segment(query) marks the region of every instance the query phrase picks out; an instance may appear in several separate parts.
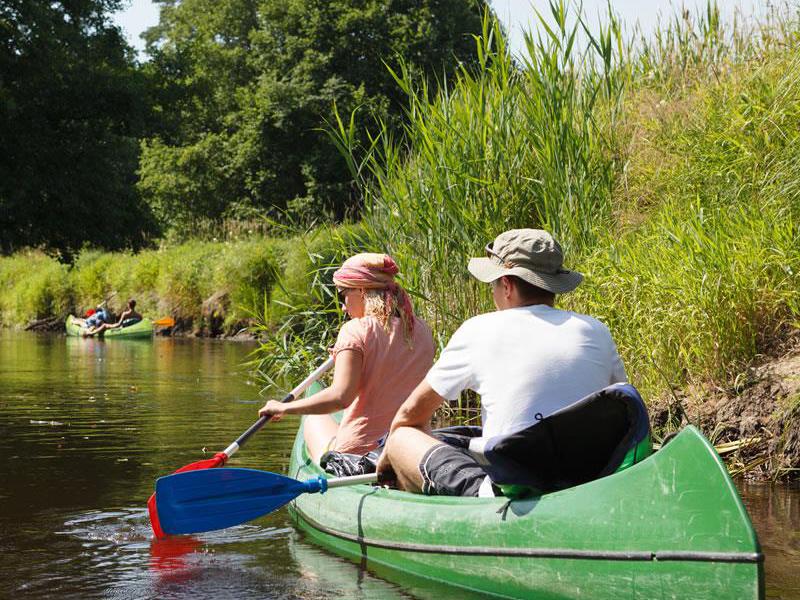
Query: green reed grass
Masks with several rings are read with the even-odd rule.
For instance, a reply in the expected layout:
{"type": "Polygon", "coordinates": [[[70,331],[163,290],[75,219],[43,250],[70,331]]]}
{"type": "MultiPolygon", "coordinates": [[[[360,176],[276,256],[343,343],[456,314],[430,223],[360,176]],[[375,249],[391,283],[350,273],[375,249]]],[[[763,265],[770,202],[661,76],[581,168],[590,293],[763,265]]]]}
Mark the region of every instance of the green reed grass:
{"type": "Polygon", "coordinates": [[[50,317],[65,318],[68,313],[81,313],[106,299],[113,310],[119,312],[129,298],[136,298],[139,312],[155,318],[170,315],[180,320],[184,327],[194,329],[209,328],[209,310],[204,310],[204,303],[214,297],[217,314],[212,316],[221,322],[224,330],[230,332],[255,322],[255,315],[262,313],[265,302],[269,303],[285,258],[286,240],[253,238],[242,242],[192,242],[134,254],[122,252],[82,251],[71,268],[40,252],[28,252],[0,259],[0,320],[6,325],[23,325],[34,319],[50,317]]]}
{"type": "MultiPolygon", "coordinates": [[[[563,2],[552,6],[557,29],[548,29],[545,37],[527,39],[529,57],[521,67],[510,56],[499,24],[486,15],[482,36],[475,40],[480,67],[474,72],[463,69],[451,89],[432,99],[423,83],[417,84],[402,66],[395,74],[398,85],[406,93],[408,122],[402,140],[392,140],[385,129],[373,137],[374,142],[369,148],[354,148],[352,129],[338,116],[334,140],[350,157],[350,164],[363,189],[369,231],[374,244],[390,251],[405,269],[411,289],[419,294],[423,310],[439,333],[450,332],[465,316],[487,309],[485,294],[469,280],[464,269],[467,258],[483,251],[482,246],[506,228],[539,226],[554,230],[569,248],[592,244],[597,224],[610,223],[611,214],[609,198],[613,185],[614,161],[603,131],[597,127],[593,115],[598,102],[613,106],[615,89],[603,73],[611,73],[611,51],[583,69],[583,56],[573,50],[579,23],[568,26],[566,6],[563,2]]],[[[594,45],[608,49],[601,40],[594,45]]]]}
{"type": "Polygon", "coordinates": [[[390,251],[401,264],[421,313],[430,320],[441,343],[467,317],[491,308],[488,292],[469,278],[465,263],[499,232],[514,227],[543,227],[551,230],[564,242],[569,264],[587,273],[586,285],[562,300],[563,306],[596,315],[609,323],[627,364],[630,377],[651,398],[697,383],[724,385],[776,337],[798,323],[798,168],[797,133],[798,87],[796,14],[773,12],[763,24],[725,28],[713,3],[699,14],[681,14],[666,23],[654,39],[624,38],[622,25],[614,19],[594,37],[564,2],[551,2],[551,26],[526,40],[528,57],[516,64],[508,55],[501,29],[488,16],[476,47],[480,68],[475,72],[462,71],[449,90],[436,97],[399,67],[395,79],[408,98],[408,124],[401,139],[390,139],[385,128],[373,133],[368,147],[355,147],[351,120],[336,115],[332,136],[346,156],[364,197],[369,248],[390,251]]]}
{"type": "Polygon", "coordinates": [[[0,322],[4,324],[14,324],[51,317],[55,314],[66,314],[73,302],[74,293],[69,281],[68,268],[40,252],[28,251],[9,257],[0,258],[0,322]]]}

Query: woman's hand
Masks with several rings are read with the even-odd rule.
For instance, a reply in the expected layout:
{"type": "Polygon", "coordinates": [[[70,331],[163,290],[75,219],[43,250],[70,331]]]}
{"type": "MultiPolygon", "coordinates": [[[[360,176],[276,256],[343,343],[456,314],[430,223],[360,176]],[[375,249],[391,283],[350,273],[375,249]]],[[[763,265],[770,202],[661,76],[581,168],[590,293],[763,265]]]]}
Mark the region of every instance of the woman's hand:
{"type": "Polygon", "coordinates": [[[259,411],[259,415],[270,417],[270,421],[278,421],[282,418],[286,411],[286,405],[280,402],[273,400],[269,400],[259,411]]]}

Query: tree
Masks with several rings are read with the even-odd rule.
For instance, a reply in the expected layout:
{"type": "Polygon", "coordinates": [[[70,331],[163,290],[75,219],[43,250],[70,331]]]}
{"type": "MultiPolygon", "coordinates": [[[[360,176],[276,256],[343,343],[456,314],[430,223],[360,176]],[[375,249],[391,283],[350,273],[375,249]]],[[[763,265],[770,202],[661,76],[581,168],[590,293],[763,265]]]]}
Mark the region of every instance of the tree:
{"type": "Polygon", "coordinates": [[[110,24],[108,15],[119,8],[121,0],[91,0],[52,2],[45,0],[5,0],[0,6],[0,233],[0,250],[6,253],[23,246],[43,246],[69,255],[87,243],[112,248],[143,245],[155,226],[148,209],[139,199],[134,188],[138,158],[137,136],[144,132],[146,84],[136,70],[133,55],[117,28],[110,24]]]}
{"type": "Polygon", "coordinates": [[[219,218],[240,206],[250,206],[269,212],[288,212],[303,218],[323,214],[333,219],[359,210],[351,198],[347,166],[321,130],[335,103],[342,114],[360,106],[362,132],[370,119],[388,121],[395,132],[402,122],[402,95],[384,63],[393,64],[400,58],[428,77],[433,89],[462,61],[469,62],[475,57],[473,34],[479,34],[485,2],[468,0],[184,0],[162,0],[161,23],[147,33],[152,73],[162,97],[157,109],[164,119],[161,134],[143,143],[140,190],[165,225],[190,227],[193,218],[219,218]]]}

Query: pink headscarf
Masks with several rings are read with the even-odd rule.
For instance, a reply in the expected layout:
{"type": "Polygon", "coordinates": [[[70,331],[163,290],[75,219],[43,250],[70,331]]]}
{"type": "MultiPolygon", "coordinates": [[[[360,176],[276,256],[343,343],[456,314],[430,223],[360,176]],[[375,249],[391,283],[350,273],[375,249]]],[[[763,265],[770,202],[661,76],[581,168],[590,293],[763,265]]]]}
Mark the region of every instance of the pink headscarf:
{"type": "Polygon", "coordinates": [[[384,297],[389,314],[393,312],[395,301],[406,317],[410,336],[413,331],[414,315],[410,299],[406,291],[394,281],[394,276],[400,271],[395,262],[389,255],[377,253],[360,253],[346,260],[340,269],[334,272],[333,280],[336,285],[344,288],[381,289],[385,290],[384,297]]]}

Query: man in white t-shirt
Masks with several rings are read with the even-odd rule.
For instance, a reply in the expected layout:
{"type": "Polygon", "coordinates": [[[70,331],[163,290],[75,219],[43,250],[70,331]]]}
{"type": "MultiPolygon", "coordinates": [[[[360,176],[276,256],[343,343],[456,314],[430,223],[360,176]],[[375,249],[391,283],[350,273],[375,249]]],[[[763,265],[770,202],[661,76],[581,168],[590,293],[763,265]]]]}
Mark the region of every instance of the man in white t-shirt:
{"type": "Polygon", "coordinates": [[[471,318],[458,328],[432,368],[400,408],[392,423],[385,450],[378,464],[378,475],[387,479],[393,471],[400,489],[432,495],[492,495],[491,484],[484,471],[468,451],[469,444],[479,444],[481,439],[515,433],[588,395],[613,383],[627,381],[624,367],[607,327],[592,317],[554,308],[555,295],[574,290],[584,278],[579,272],[564,270],[562,249],[548,232],[531,229],[505,231],[486,247],[487,257],[471,259],[467,269],[480,281],[491,284],[496,311],[471,318]],[[481,437],[445,443],[431,435],[429,424],[434,411],[445,401],[457,399],[465,388],[477,392],[481,398],[483,427],[481,437]]]}

